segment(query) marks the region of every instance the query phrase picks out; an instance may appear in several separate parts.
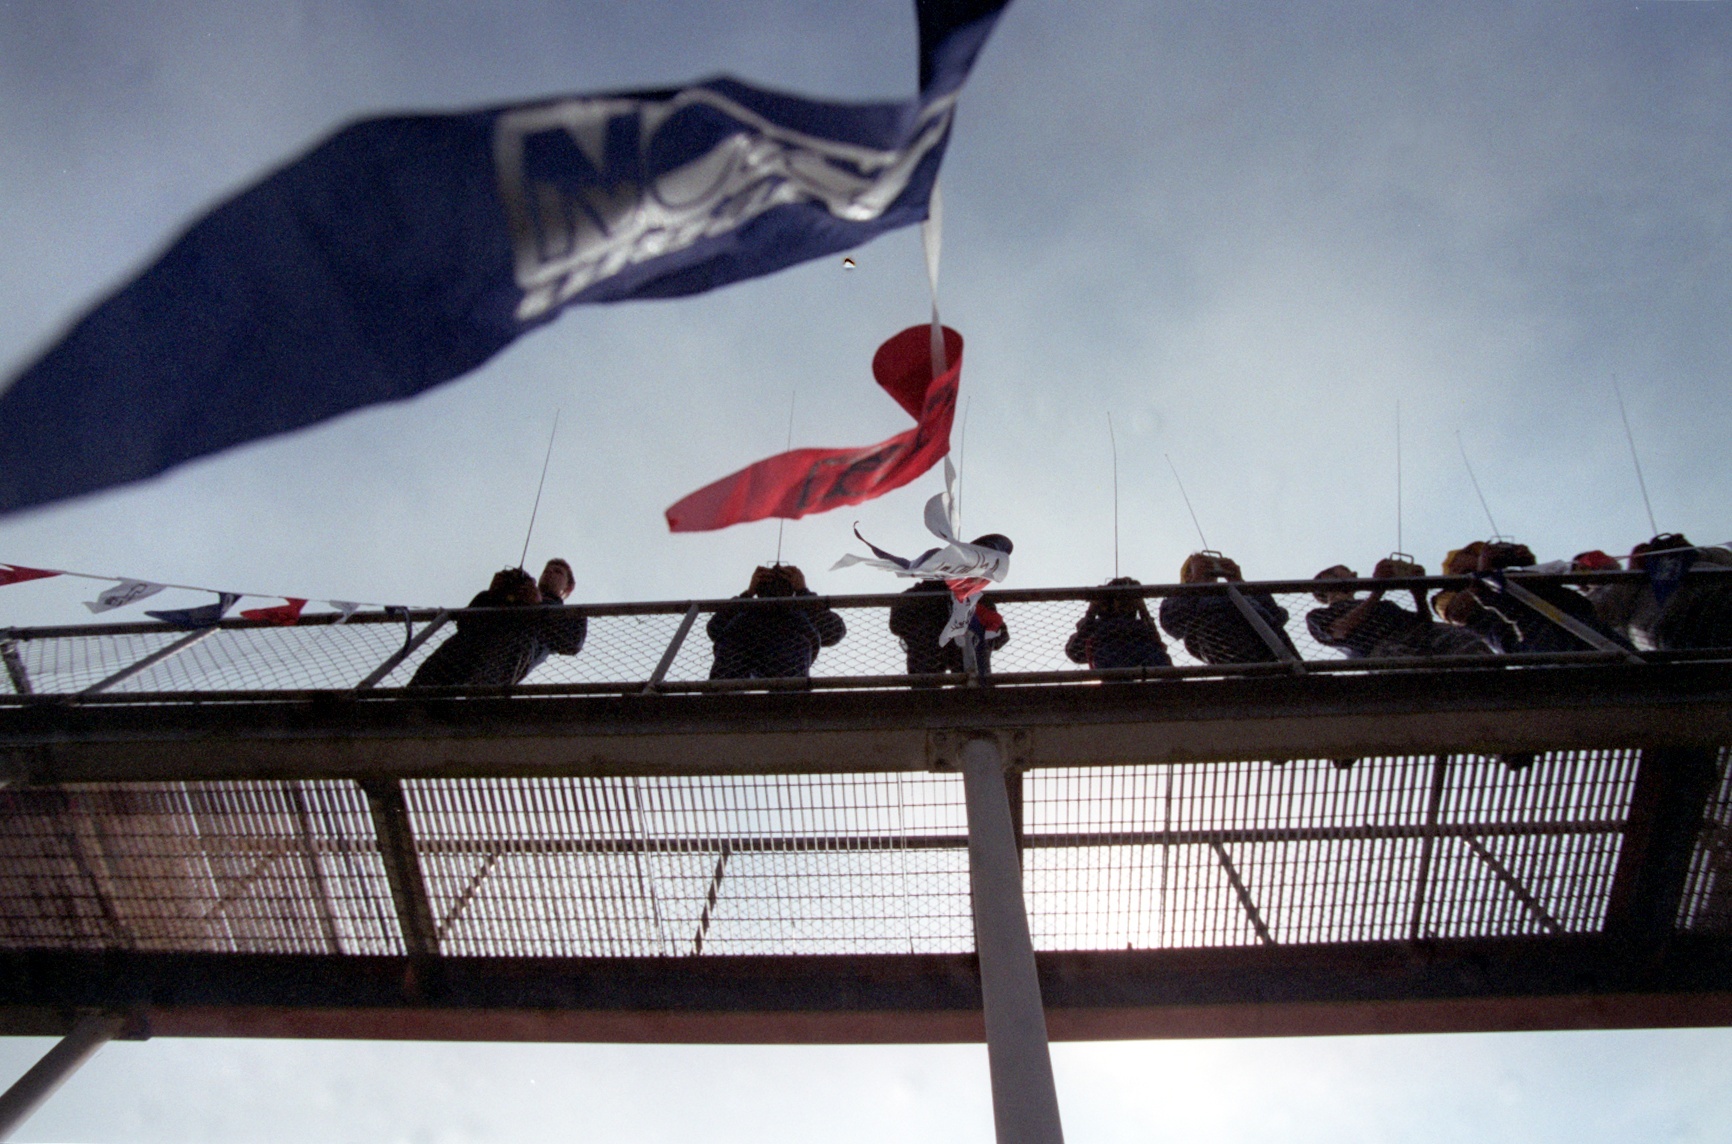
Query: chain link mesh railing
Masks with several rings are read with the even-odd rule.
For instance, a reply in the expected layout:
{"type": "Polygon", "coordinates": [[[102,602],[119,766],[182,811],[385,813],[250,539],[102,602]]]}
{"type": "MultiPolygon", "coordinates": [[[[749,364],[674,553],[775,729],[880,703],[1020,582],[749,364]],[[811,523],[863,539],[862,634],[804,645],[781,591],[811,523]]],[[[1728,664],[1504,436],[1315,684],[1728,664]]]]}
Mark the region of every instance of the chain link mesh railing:
{"type": "MultiPolygon", "coordinates": [[[[950,614],[949,596],[939,591],[888,596],[820,597],[354,615],[344,624],[315,616],[292,628],[235,620],[194,634],[152,624],[9,630],[2,641],[10,696],[103,694],[127,700],[152,695],[400,688],[499,692],[502,687],[586,691],[734,689],[771,686],[870,687],[959,682],[967,666],[961,643],[939,646],[938,635],[950,614]]],[[[1531,607],[1512,596],[1494,599],[1502,617],[1466,627],[1436,621],[1421,601],[1434,592],[1462,592],[1467,578],[1329,582],[1330,601],[1315,598],[1313,582],[1004,591],[988,595],[984,625],[971,637],[979,670],[1003,684],[1215,674],[1488,666],[1496,643],[1509,663],[1640,660],[1618,633],[1596,624],[1574,585],[1627,580],[1633,573],[1509,577],[1515,589],[1544,597],[1531,607]],[[1350,616],[1373,586],[1388,593],[1364,612],[1350,616]]],[[[1669,654],[1722,657],[1732,649],[1669,654]]]]}
{"type": "MultiPolygon", "coordinates": [[[[1346,771],[1325,760],[1034,769],[1018,788],[1025,890],[1036,949],[1068,950],[1333,943],[1595,932],[1602,926],[1632,794],[1637,751],[1551,751],[1519,773],[1482,756],[1365,758],[1346,771]]],[[[956,952],[972,949],[966,819],[961,777],[944,773],[413,780],[401,784],[438,953],[455,956],[627,956],[956,952]]],[[[0,789],[0,947],[224,952],[403,953],[406,944],[368,794],[349,781],[81,785],[0,789]]],[[[1701,930],[1723,926],[1724,848],[1700,853],[1680,924],[1701,930]]],[[[1731,792],[1724,781],[1704,837],[1723,839],[1731,792]]]]}

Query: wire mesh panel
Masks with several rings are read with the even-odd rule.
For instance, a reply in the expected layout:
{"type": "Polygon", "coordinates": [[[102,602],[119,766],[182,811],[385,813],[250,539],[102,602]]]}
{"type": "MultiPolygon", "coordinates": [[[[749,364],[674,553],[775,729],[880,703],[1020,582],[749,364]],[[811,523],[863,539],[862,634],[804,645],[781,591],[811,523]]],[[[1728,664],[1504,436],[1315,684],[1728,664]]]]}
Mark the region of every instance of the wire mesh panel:
{"type": "Polygon", "coordinates": [[[953,776],[891,775],[413,781],[404,785],[443,951],[449,954],[549,956],[651,956],[942,951],[972,947],[961,782],[953,776]]]}
{"type": "MultiPolygon", "coordinates": [[[[885,676],[963,673],[962,644],[940,642],[952,612],[949,594],[941,588],[883,597],[767,597],[703,602],[686,629],[687,603],[508,607],[456,611],[436,626],[434,611],[412,612],[416,632],[428,635],[375,683],[380,687],[632,686],[648,681],[671,651],[663,681],[672,686],[715,680],[815,678],[830,684],[885,687],[885,676]]],[[[1333,664],[1350,657],[1370,669],[1383,659],[1438,659],[1484,667],[1492,648],[1466,628],[1435,621],[1426,594],[1459,581],[1436,578],[1402,584],[1373,600],[1363,592],[1370,582],[1335,581],[1321,597],[1288,582],[988,592],[973,641],[980,669],[1004,677],[1132,668],[1212,668],[1228,674],[1292,661],[1333,664]]],[[[350,689],[405,649],[408,634],[400,618],[368,612],[340,625],[318,620],[282,628],[233,621],[107,689],[122,695],[199,691],[350,689]]],[[[9,630],[5,692],[55,694],[82,691],[170,647],[188,633],[133,624],[82,628],[9,630]]],[[[1534,588],[1587,609],[1588,603],[1557,577],[1528,578],[1534,588]]],[[[1532,646],[1548,654],[1589,648],[1559,627],[1532,646]]],[[[1535,612],[1521,620],[1528,627],[1552,624],[1535,612]]]]}
{"type": "Polygon", "coordinates": [[[80,691],[165,648],[187,633],[165,626],[160,631],[20,640],[17,645],[19,658],[32,690],[39,694],[61,694],[80,691]]]}
{"type": "Polygon", "coordinates": [[[1722,748],[1717,759],[1719,782],[1706,809],[1692,858],[1678,921],[1681,928],[1712,933],[1732,933],[1732,750],[1722,748]]]}
{"type": "Polygon", "coordinates": [[[186,691],[351,689],[406,642],[403,625],[358,624],[273,628],[220,629],[182,651],[114,685],[112,694],[186,691]]]}
{"type": "Polygon", "coordinates": [[[109,948],[147,951],[389,953],[402,951],[389,892],[364,800],[352,784],[336,782],[131,784],[0,790],[0,945],[11,947],[109,948]]]}
{"type": "Polygon", "coordinates": [[[1635,752],[1555,752],[1516,772],[1503,761],[1473,757],[1360,759],[1345,769],[1328,760],[1031,771],[1024,779],[1025,869],[1031,926],[1037,949],[1193,947],[1264,942],[1288,944],[1593,931],[1600,927],[1633,783],[1635,752]]]}

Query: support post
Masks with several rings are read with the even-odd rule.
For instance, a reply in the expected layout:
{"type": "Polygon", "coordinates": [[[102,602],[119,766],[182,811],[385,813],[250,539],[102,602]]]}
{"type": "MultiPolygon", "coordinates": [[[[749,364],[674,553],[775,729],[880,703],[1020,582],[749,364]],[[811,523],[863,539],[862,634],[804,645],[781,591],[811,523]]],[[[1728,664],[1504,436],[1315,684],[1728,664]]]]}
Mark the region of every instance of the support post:
{"type": "Polygon", "coordinates": [[[1014,829],[1004,781],[1005,761],[995,738],[974,738],[961,751],[969,831],[968,838],[976,949],[979,961],[997,1144],[1062,1144],[1063,1137],[1046,1027],[1026,911],[1014,829]]]}
{"type": "Polygon", "coordinates": [[[1704,822],[1704,813],[1719,778],[1717,752],[1712,749],[1645,749],[1638,764],[1629,817],[1608,896],[1605,932],[1632,952],[1655,947],[1675,930],[1692,857],[1704,822]]]}
{"type": "Polygon", "coordinates": [[[0,1097],[0,1140],[6,1140],[84,1063],[120,1032],[125,1019],[118,1015],[91,1013],[80,1017],[66,1036],[50,1050],[0,1097]]]}

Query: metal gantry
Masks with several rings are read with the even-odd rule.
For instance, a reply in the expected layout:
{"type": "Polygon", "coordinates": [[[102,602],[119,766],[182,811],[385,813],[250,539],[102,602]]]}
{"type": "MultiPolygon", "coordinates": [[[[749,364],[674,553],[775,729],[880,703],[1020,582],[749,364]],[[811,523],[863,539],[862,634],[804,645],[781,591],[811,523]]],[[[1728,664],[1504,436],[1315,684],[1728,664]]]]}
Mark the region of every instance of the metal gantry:
{"type": "MultiPolygon", "coordinates": [[[[909,677],[882,619],[896,596],[829,598],[850,631],[798,680],[711,680],[696,621],[729,601],[590,606],[583,654],[552,658],[519,687],[412,689],[403,684],[468,612],[406,612],[280,629],[238,622],[186,636],[154,624],[11,631],[0,644],[12,689],[0,707],[0,1032],[78,1034],[56,1063],[101,1034],[751,1041],[986,1040],[1001,1140],[1062,1138],[1046,1039],[1688,1024],[1732,1019],[1732,784],[1732,653],[1638,654],[1618,647],[1536,656],[1350,660],[1306,640],[1299,621],[1310,584],[1244,584],[1283,603],[1297,653],[1263,622],[1268,662],[1208,665],[1174,647],[1175,667],[1092,671],[1063,658],[1064,639],[1101,588],[1000,594],[1013,642],[994,652],[991,673],[909,677]]],[[[1217,585],[1135,588],[1146,597],[1242,589],[1217,585]]]]}

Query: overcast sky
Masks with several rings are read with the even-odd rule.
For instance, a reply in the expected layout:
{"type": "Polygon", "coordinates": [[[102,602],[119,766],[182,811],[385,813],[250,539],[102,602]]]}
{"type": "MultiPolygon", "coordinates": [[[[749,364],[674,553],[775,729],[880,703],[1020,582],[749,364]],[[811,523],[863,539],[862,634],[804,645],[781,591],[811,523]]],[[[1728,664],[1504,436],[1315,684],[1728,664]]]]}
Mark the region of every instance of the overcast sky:
{"type": "MultiPolygon", "coordinates": [[[[1660,526],[1705,542],[1732,538],[1725,442],[1732,408],[1732,4],[1720,2],[1397,5],[1015,0],[966,88],[946,164],[942,313],[966,338],[965,528],[1014,536],[1013,586],[1095,583],[1112,573],[1109,411],[1119,429],[1123,571],[1166,581],[1197,542],[1162,455],[1179,466],[1208,539],[1259,578],[1305,576],[1341,559],[1363,570],[1397,545],[1395,406],[1404,422],[1403,546],[1434,569],[1445,550],[1491,531],[1458,455],[1459,432],[1499,527],[1549,558],[1593,547],[1622,551],[1650,534],[1611,389],[1620,380],[1660,526]]],[[[908,427],[867,368],[878,342],[928,313],[917,235],[904,231],[840,258],[691,299],[572,310],[460,382],[76,503],[0,521],[0,560],[256,592],[420,604],[460,603],[518,555],[554,410],[563,416],[530,560],[568,556],[585,600],[732,595],[775,549],[775,523],[670,537],[660,512],[683,494],[781,447],[795,393],[794,445],[865,445],[908,427]]],[[[907,0],[676,2],[107,2],[0,0],[0,372],[8,377],[203,210],[355,115],[684,82],[722,72],[818,98],[901,98],[913,91],[915,38],[907,0]]],[[[990,1130],[980,1049],[769,1050],[156,1044],[114,1046],[22,1138],[245,1139],[768,1138],[983,1139],[990,1130]]],[[[1627,1139],[1704,1139],[1727,1119],[1723,1033],[1661,1033],[1060,1048],[1060,1089],[1075,1139],[1269,1139],[1627,1139]]],[[[880,573],[823,571],[854,543],[851,523],[891,550],[915,553],[932,476],[871,505],[789,525],[785,550],[821,591],[882,591],[880,573]]],[[[82,622],[90,585],[57,579],[3,589],[0,625],[82,622]]],[[[38,1042],[0,1045],[20,1070],[38,1042]]]]}

